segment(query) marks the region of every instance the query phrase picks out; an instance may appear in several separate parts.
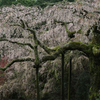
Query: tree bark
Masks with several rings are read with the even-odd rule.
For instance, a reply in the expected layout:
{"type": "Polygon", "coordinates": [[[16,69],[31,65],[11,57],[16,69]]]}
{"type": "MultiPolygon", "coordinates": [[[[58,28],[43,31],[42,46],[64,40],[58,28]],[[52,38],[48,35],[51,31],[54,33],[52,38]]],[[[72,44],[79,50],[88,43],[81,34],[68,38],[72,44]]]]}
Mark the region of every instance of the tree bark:
{"type": "MultiPolygon", "coordinates": [[[[37,79],[37,91],[38,91],[37,95],[39,95],[39,90],[38,69],[40,67],[40,64],[44,63],[49,60],[53,60],[55,59],[61,54],[69,50],[78,50],[83,52],[89,57],[91,65],[90,68],[90,69],[91,85],[89,97],[89,100],[95,100],[96,96],[97,96],[98,92],[100,89],[100,45],[99,47],[100,43],[99,45],[95,45],[91,43],[92,44],[86,44],[79,42],[72,42],[66,43],[61,46],[57,46],[57,47],[53,49],[49,49],[45,47],[43,46],[45,45],[40,44],[37,39],[35,32],[32,29],[34,40],[35,45],[34,48],[31,44],[27,43],[21,43],[14,41],[16,42],[14,42],[10,40],[4,39],[0,39],[0,41],[6,41],[16,44],[21,45],[25,45],[23,46],[27,45],[33,49],[35,54],[35,60],[32,60],[32,58],[24,59],[14,60],[10,63],[4,68],[2,68],[0,67],[1,70],[5,70],[9,67],[14,63],[17,62],[30,61],[34,61],[36,67],[37,67],[39,67],[37,68],[36,69],[37,79]],[[42,49],[43,47],[47,53],[51,53],[50,55],[46,56],[44,56],[40,59],[39,60],[38,49],[38,45],[41,45],[42,49]],[[49,50],[51,51],[48,51],[49,50]]],[[[100,41],[98,42],[95,43],[99,43],[100,41]]],[[[39,100],[39,96],[38,99],[39,100]]]]}
{"type": "Polygon", "coordinates": [[[90,64],[91,62],[90,71],[90,79],[91,83],[90,88],[89,100],[96,100],[98,93],[100,89],[100,57],[98,57],[98,58],[94,56],[90,58],[90,64]]]}

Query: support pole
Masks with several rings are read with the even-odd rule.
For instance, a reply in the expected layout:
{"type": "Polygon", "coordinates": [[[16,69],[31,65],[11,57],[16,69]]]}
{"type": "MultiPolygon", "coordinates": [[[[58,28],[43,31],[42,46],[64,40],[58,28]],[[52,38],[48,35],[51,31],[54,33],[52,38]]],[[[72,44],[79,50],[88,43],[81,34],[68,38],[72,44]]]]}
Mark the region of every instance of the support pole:
{"type": "Polygon", "coordinates": [[[72,63],[72,57],[70,55],[70,64],[69,69],[68,82],[68,100],[70,100],[71,94],[71,75],[72,63]]]}
{"type": "Polygon", "coordinates": [[[38,74],[39,70],[38,65],[36,68],[36,79],[37,91],[37,100],[40,100],[39,87],[39,72],[38,74]]]}
{"type": "Polygon", "coordinates": [[[61,97],[62,99],[60,100],[64,100],[64,54],[62,54],[62,73],[61,86],[61,97]]]}

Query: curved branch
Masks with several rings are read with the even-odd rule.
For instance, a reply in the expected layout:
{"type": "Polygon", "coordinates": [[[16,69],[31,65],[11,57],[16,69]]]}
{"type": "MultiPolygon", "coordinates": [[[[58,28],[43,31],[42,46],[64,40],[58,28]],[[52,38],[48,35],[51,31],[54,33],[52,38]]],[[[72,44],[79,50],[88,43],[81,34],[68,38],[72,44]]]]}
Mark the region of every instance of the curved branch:
{"type": "Polygon", "coordinates": [[[32,29],[28,27],[26,30],[30,31],[33,35],[36,33],[35,30],[32,29]]]}
{"type": "Polygon", "coordinates": [[[56,52],[49,56],[45,56],[40,59],[40,63],[41,63],[45,62],[49,60],[53,60],[57,58],[60,54],[64,53],[68,50],[77,50],[82,51],[86,54],[87,54],[88,57],[89,55],[92,51],[92,47],[83,43],[79,42],[70,42],[65,44],[61,47],[58,47],[57,51],[56,49],[56,52]],[[91,52],[90,53],[90,51],[91,51],[91,52]]]}
{"type": "Polygon", "coordinates": [[[32,49],[34,49],[34,45],[33,47],[30,43],[21,43],[16,41],[12,41],[7,39],[0,39],[0,41],[7,41],[11,43],[16,43],[14,44],[23,45],[21,46],[26,45],[28,46],[32,49]]]}
{"type": "Polygon", "coordinates": [[[16,59],[12,61],[4,67],[0,67],[0,70],[3,70],[4,71],[9,67],[16,62],[20,62],[29,61],[34,62],[34,59],[32,58],[22,58],[20,59],[16,59]]]}
{"type": "Polygon", "coordinates": [[[61,23],[61,25],[64,25],[67,33],[68,33],[68,37],[72,38],[76,36],[73,34],[78,33],[80,33],[78,34],[82,33],[82,28],[81,28],[77,31],[69,31],[66,24],[72,23],[74,22],[66,22],[68,23],[61,21],[57,21],[55,18],[54,22],[61,23]]]}
{"type": "Polygon", "coordinates": [[[56,51],[53,49],[51,49],[46,46],[37,39],[38,43],[42,49],[43,48],[48,54],[52,54],[50,53],[56,51]]]}

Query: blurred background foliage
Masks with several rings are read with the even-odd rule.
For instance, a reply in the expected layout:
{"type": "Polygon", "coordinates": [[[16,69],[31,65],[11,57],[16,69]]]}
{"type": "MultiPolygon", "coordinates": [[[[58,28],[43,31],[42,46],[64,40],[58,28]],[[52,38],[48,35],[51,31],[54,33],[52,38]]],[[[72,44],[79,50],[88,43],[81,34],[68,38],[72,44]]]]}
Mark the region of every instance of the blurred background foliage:
{"type": "Polygon", "coordinates": [[[73,2],[76,0],[0,0],[0,6],[8,5],[6,6],[14,4],[15,5],[19,3],[25,6],[31,6],[38,5],[42,7],[43,8],[47,6],[49,2],[50,3],[54,3],[62,1],[66,1],[73,2]]]}

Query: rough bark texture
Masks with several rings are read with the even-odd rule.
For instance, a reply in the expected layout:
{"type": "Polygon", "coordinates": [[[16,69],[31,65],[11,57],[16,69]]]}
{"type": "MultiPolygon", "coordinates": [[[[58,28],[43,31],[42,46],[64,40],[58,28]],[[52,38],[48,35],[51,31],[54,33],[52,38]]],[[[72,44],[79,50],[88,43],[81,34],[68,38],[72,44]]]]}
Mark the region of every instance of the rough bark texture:
{"type": "MultiPolygon", "coordinates": [[[[65,2],[63,5],[63,3],[59,3],[52,6],[47,7],[43,10],[36,7],[25,7],[21,5],[17,5],[17,6],[12,5],[11,7],[4,7],[0,9],[0,34],[1,32],[0,37],[3,38],[7,38],[5,39],[0,39],[1,47],[0,46],[1,52],[0,50],[1,56],[1,58],[4,54],[9,57],[10,60],[15,59],[19,57],[23,57],[28,56],[29,59],[25,60],[25,59],[20,61],[32,61],[29,63],[17,63],[12,66],[6,70],[6,75],[8,80],[5,84],[0,87],[0,99],[11,98],[11,95],[13,95],[15,91],[18,96],[17,100],[18,99],[20,99],[20,95],[24,94],[25,100],[29,98],[25,97],[33,98],[31,99],[36,98],[36,90],[35,85],[36,81],[35,76],[36,78],[35,70],[33,69],[33,65],[39,65],[40,63],[43,65],[39,70],[40,86],[40,90],[43,95],[41,93],[41,97],[49,99],[50,98],[54,97],[53,99],[59,100],[59,96],[57,99],[58,94],[56,93],[59,92],[55,90],[55,85],[61,75],[61,59],[59,59],[60,54],[64,52],[69,53],[66,51],[73,50],[74,53],[75,51],[74,57],[72,60],[74,67],[72,70],[78,69],[79,70],[75,72],[80,72],[84,70],[87,70],[88,65],[87,67],[88,58],[85,56],[89,57],[91,65],[90,66],[91,84],[90,91],[89,100],[95,100],[95,99],[100,88],[99,83],[100,85],[100,74],[99,70],[100,70],[99,66],[100,44],[99,33],[100,33],[97,27],[99,24],[95,25],[94,23],[99,20],[100,14],[99,12],[100,8],[100,1],[96,0],[98,1],[87,3],[89,2],[80,2],[78,1],[74,3],[65,2]],[[67,26],[65,30],[65,27],[60,23],[55,23],[54,21],[55,19],[59,21],[60,22],[65,22],[67,26]],[[78,52],[81,51],[83,52],[78,54],[83,56],[77,56],[76,51],[78,52]],[[52,91],[54,92],[56,91],[52,97],[50,96],[49,98],[49,94],[53,95],[52,91]],[[35,35],[30,33],[34,33],[33,29],[34,29],[36,33],[36,37],[35,35]],[[34,41],[32,40],[34,37],[38,39],[34,41]],[[53,60],[53,62],[46,62],[49,60],[53,60]],[[28,24],[29,29],[28,27],[27,29],[26,21],[28,24]],[[85,63],[81,63],[79,62],[84,62],[85,59],[86,61],[85,63]],[[15,27],[11,26],[15,23],[15,27]],[[45,97],[46,92],[48,94],[48,98],[47,95],[45,97]],[[35,63],[30,63],[34,60],[35,63]],[[20,24],[20,20],[22,24],[21,26],[20,24]],[[6,42],[4,41],[9,41],[10,43],[6,42]],[[34,49],[35,53],[34,55],[33,51],[34,49]],[[68,22],[72,22],[73,23],[68,23],[68,22]],[[16,23],[18,23],[17,27],[16,23]],[[68,34],[71,33],[72,31],[72,34],[68,34]],[[42,47],[42,49],[39,48],[42,47]],[[24,21],[25,23],[22,22],[24,21]],[[36,45],[38,44],[39,46],[36,45]]],[[[68,58],[68,53],[67,55],[65,65],[67,64],[68,58]]],[[[15,60],[11,62],[17,62],[17,60],[15,60]]],[[[66,72],[67,74],[67,69],[66,72]]]]}
{"type": "Polygon", "coordinates": [[[91,64],[90,69],[91,80],[91,84],[90,91],[89,100],[95,100],[97,97],[97,95],[100,89],[100,84],[99,86],[100,82],[100,58],[98,58],[94,56],[91,58],[90,59],[91,64]]]}

